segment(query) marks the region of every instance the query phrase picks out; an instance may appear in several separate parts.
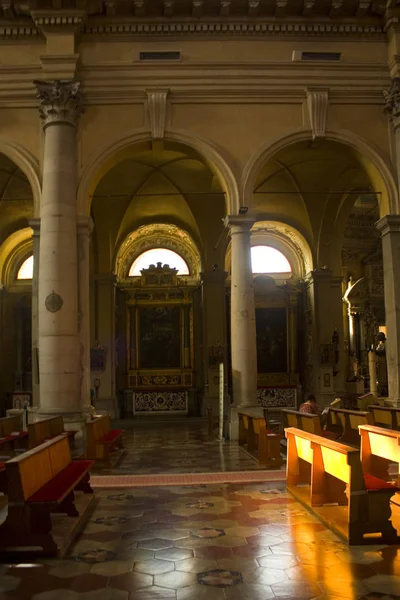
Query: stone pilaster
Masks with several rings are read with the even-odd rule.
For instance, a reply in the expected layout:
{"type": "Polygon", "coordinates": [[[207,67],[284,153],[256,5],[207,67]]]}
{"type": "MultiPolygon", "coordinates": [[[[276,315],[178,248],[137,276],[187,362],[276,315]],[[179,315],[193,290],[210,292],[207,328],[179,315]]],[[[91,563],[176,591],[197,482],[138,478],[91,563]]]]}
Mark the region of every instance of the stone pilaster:
{"type": "Polygon", "coordinates": [[[391,85],[388,91],[384,91],[383,93],[385,100],[385,112],[393,128],[394,136],[395,161],[398,189],[400,189],[400,77],[394,77],[392,81],[391,85]]]}
{"type": "Polygon", "coordinates": [[[40,102],[39,111],[44,132],[43,171],[43,182],[40,212],[39,283],[38,300],[38,331],[40,386],[40,413],[49,414],[60,412],[74,421],[80,409],[80,372],[78,318],[77,214],[76,201],[77,177],[76,126],[83,107],[79,81],[43,81],[35,83],[40,102]]]}
{"type": "Polygon", "coordinates": [[[382,235],[382,248],[383,254],[384,276],[385,305],[387,334],[386,351],[386,355],[388,375],[389,397],[390,401],[395,405],[400,405],[400,288],[398,280],[400,269],[400,215],[386,215],[376,224],[382,235]]]}
{"type": "Polygon", "coordinates": [[[231,238],[231,346],[232,366],[233,402],[234,406],[252,406],[256,405],[257,373],[256,330],[254,289],[251,262],[251,254],[250,231],[255,219],[245,216],[228,216],[225,223],[229,227],[231,238]]]}
{"type": "Polygon", "coordinates": [[[91,386],[90,375],[90,291],[89,287],[90,275],[90,257],[89,253],[90,245],[90,239],[93,228],[93,222],[91,217],[78,217],[78,289],[78,325],[80,345],[80,406],[86,412],[91,412],[90,391],[91,386]]]}
{"type": "Polygon", "coordinates": [[[310,320],[308,328],[306,328],[309,348],[307,350],[307,360],[308,379],[306,392],[315,394],[320,404],[326,404],[345,391],[345,380],[347,373],[347,365],[343,342],[344,338],[342,296],[342,278],[333,275],[332,270],[323,268],[314,270],[306,278],[306,305],[308,316],[310,320]],[[334,332],[337,332],[337,348],[333,348],[334,332]]]}
{"type": "Polygon", "coordinates": [[[92,373],[92,379],[96,378],[101,383],[98,392],[98,396],[95,400],[96,410],[105,411],[109,412],[113,417],[117,416],[118,409],[117,405],[115,373],[116,359],[115,331],[116,313],[116,276],[112,274],[103,273],[105,274],[98,274],[95,279],[96,285],[96,343],[106,350],[106,363],[104,371],[92,373]]]}
{"type": "Polygon", "coordinates": [[[208,270],[201,273],[202,289],[203,323],[203,341],[204,352],[203,357],[205,389],[204,400],[205,407],[211,407],[214,414],[218,414],[219,382],[219,374],[218,365],[219,359],[222,359],[226,367],[226,318],[225,295],[225,281],[227,276],[226,272],[217,268],[214,270],[208,270]]]}

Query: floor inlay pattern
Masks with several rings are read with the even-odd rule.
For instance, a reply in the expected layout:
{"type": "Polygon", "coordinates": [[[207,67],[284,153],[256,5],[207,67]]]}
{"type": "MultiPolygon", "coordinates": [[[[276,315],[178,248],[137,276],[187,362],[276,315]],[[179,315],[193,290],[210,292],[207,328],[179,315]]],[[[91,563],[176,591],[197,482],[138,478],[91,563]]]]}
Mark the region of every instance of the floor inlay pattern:
{"type": "Polygon", "coordinates": [[[400,600],[400,548],[384,546],[355,547],[350,549],[288,494],[283,483],[250,484],[126,489],[115,492],[108,490],[97,490],[98,502],[81,535],[65,560],[39,560],[30,564],[0,565],[0,600],[266,600],[272,598],[284,600],[347,600],[400,600]]]}

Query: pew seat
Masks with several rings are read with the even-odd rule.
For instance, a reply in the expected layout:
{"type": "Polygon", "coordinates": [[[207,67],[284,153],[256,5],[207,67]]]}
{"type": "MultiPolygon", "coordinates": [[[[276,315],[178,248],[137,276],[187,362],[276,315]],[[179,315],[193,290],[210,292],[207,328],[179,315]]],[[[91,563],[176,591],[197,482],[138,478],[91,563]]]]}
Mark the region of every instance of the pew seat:
{"type": "MultiPolygon", "coordinates": [[[[77,527],[82,516],[77,509],[75,493],[82,492],[92,500],[93,491],[89,482],[89,469],[94,463],[89,460],[72,462],[67,436],[59,436],[54,439],[44,443],[5,463],[8,489],[8,512],[5,520],[0,526],[0,556],[8,556],[26,554],[37,556],[60,556],[68,547],[67,530],[76,533],[77,527]],[[59,519],[65,514],[66,524],[62,523],[61,534],[57,543],[52,535],[53,515],[59,519]],[[72,531],[69,521],[74,518],[72,531]]],[[[84,505],[88,509],[90,499],[84,505]]]]}
{"type": "Polygon", "coordinates": [[[104,461],[109,463],[111,458],[111,453],[120,450],[122,451],[123,446],[122,437],[124,433],[124,429],[111,429],[111,420],[110,415],[100,415],[87,422],[86,426],[87,436],[87,445],[86,458],[98,461],[104,461]]]}
{"type": "Polygon", "coordinates": [[[285,432],[288,442],[287,471],[287,487],[294,497],[302,503],[334,531],[351,545],[358,545],[376,543],[398,544],[400,540],[400,515],[390,501],[398,489],[396,485],[375,475],[363,471],[360,451],[356,448],[294,428],[287,428],[285,432]],[[394,519],[393,510],[397,511],[394,519]]]}
{"type": "Polygon", "coordinates": [[[280,447],[281,435],[267,428],[264,412],[263,408],[249,408],[247,409],[242,409],[238,411],[239,425],[239,444],[247,445],[247,451],[256,455],[260,463],[264,464],[269,468],[279,468],[284,462],[280,454],[280,447]]]}

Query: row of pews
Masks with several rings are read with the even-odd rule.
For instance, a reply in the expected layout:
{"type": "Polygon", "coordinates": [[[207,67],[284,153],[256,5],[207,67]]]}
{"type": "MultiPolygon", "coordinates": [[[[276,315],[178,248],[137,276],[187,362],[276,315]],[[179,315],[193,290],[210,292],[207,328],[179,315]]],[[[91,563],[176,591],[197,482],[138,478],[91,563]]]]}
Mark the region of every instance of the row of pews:
{"type": "Polygon", "coordinates": [[[285,429],[287,441],[287,463],[286,467],[287,487],[294,497],[307,507],[327,525],[351,545],[373,543],[400,544],[400,509],[398,499],[398,494],[400,483],[399,469],[400,459],[400,432],[372,425],[358,425],[360,447],[351,446],[292,426],[285,429]],[[389,469],[390,463],[397,463],[398,472],[395,481],[391,480],[389,469]]]}
{"type": "Polygon", "coordinates": [[[125,430],[111,429],[110,415],[98,415],[86,423],[87,450],[77,459],[73,459],[70,452],[77,432],[65,430],[62,415],[28,424],[26,432],[22,428],[21,417],[16,416],[0,419],[0,453],[8,452],[12,456],[0,463],[0,491],[7,500],[6,506],[0,514],[0,559],[18,556],[63,556],[83,524],[94,497],[90,482],[89,471],[97,461],[108,463],[112,454],[122,449],[122,436],[125,430]]]}

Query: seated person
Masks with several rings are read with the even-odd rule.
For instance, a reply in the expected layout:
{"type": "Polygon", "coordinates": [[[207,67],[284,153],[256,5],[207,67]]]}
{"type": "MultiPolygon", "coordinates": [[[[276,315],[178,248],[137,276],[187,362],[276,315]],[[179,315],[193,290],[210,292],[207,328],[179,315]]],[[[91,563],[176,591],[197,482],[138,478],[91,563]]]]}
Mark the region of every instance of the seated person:
{"type": "Polygon", "coordinates": [[[316,402],[316,397],[312,394],[310,394],[305,402],[300,405],[299,411],[302,412],[314,414],[320,415],[320,410],[316,402]]]}

